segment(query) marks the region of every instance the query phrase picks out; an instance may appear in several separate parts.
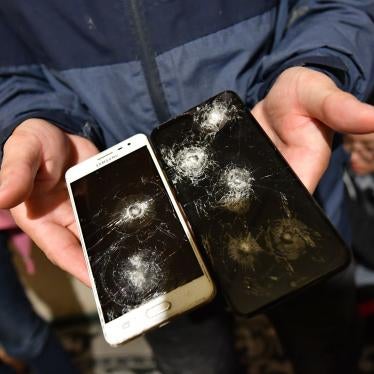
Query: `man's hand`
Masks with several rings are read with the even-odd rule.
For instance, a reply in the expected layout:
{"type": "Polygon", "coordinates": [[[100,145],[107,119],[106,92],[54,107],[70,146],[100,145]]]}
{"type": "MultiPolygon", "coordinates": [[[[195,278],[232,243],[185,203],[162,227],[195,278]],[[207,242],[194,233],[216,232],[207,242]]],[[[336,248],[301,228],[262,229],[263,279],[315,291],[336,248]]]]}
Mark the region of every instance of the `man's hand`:
{"type": "Polygon", "coordinates": [[[63,269],[69,272],[86,284],[90,284],[81,247],[78,238],[73,214],[64,180],[64,174],[68,167],[97,153],[96,147],[88,140],[82,137],[67,134],[42,119],[30,119],[19,125],[4,145],[4,155],[0,173],[0,208],[11,208],[11,212],[16,222],[45,253],[50,260],[63,269]]]}
{"type": "Polygon", "coordinates": [[[338,89],[333,81],[326,75],[310,69],[299,67],[295,67],[286,70],[280,75],[266,97],[254,107],[252,113],[284,156],[310,192],[314,191],[320,179],[328,164],[331,152],[331,145],[334,131],[345,133],[363,133],[374,132],[374,107],[359,101],[353,96],[338,89]]]}

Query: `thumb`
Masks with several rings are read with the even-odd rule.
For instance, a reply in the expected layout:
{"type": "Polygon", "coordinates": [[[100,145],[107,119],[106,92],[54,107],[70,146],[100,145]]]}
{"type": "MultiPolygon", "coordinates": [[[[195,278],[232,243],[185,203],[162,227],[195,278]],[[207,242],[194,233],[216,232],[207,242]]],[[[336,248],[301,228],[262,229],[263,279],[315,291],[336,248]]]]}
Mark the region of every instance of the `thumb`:
{"type": "Polygon", "coordinates": [[[33,188],[34,180],[40,165],[41,160],[42,148],[41,144],[38,138],[32,134],[25,132],[19,132],[15,131],[7,141],[4,146],[4,153],[0,173],[0,208],[7,209],[14,207],[27,199],[33,188]]]}
{"type": "Polygon", "coordinates": [[[332,80],[323,74],[317,72],[311,71],[308,80],[299,80],[298,93],[299,102],[306,112],[311,116],[336,131],[346,133],[365,133],[374,132],[374,107],[368,104],[362,103],[352,95],[339,89],[332,80]]]}

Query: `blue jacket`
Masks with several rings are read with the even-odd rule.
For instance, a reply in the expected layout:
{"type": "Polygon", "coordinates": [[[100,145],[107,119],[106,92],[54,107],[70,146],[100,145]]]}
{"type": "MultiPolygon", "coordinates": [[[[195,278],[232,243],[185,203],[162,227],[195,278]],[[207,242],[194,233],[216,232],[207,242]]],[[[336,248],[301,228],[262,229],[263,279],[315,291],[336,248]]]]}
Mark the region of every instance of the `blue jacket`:
{"type": "MultiPolygon", "coordinates": [[[[153,126],[176,115],[223,90],[235,90],[250,108],[265,96],[275,78],[287,67],[298,65],[308,66],[326,72],[343,88],[364,100],[372,88],[374,80],[374,0],[134,0],[43,0],[0,0],[0,137],[2,145],[17,125],[27,118],[37,117],[46,119],[67,131],[88,137],[101,147],[108,146],[138,132],[149,133],[153,126]]],[[[322,183],[319,192],[322,203],[335,224],[342,228],[341,205],[343,194],[340,172],[343,159],[338,147],[333,158],[334,162],[322,183]]]]}

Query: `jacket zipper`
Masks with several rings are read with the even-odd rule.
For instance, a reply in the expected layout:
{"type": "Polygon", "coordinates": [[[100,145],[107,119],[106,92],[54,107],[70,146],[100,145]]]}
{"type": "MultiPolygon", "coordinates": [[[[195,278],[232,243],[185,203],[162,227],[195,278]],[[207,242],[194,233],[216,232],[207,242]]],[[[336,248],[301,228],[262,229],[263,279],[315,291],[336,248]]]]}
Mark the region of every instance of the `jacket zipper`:
{"type": "Polygon", "coordinates": [[[155,58],[155,54],[150,44],[146,30],[145,21],[140,8],[140,0],[129,0],[130,4],[129,8],[134,22],[134,27],[139,47],[140,58],[152,103],[158,120],[161,123],[166,121],[170,118],[170,114],[162,87],[159,72],[155,58]]]}

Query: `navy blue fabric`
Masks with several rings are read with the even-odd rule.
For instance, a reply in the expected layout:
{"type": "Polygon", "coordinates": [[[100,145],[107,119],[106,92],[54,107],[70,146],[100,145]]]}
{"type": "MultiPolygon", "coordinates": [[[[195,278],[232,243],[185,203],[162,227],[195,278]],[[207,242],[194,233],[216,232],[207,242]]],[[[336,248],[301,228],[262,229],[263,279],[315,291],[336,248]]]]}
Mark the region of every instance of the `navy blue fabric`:
{"type": "MultiPolygon", "coordinates": [[[[248,58],[247,64],[232,64],[230,76],[218,86],[228,89],[226,81],[234,82],[240,77],[247,77],[248,84],[244,93],[241,87],[238,93],[244,98],[250,107],[263,97],[278,72],[293,64],[307,65],[317,58],[324,60],[320,65],[321,69],[335,68],[339,59],[341,67],[337,74],[344,77],[344,88],[363,99],[372,88],[373,67],[371,53],[373,49],[373,0],[322,1],[310,0],[287,1],[283,0],[274,19],[265,19],[266,24],[258,24],[258,30],[253,35],[252,44],[259,47],[248,58]],[[262,32],[262,28],[267,30],[269,25],[273,32],[262,32]]],[[[63,5],[57,0],[48,1],[0,0],[0,38],[2,45],[10,46],[0,53],[0,64],[5,70],[5,78],[11,74],[19,74],[14,69],[16,65],[31,62],[42,63],[48,68],[68,69],[92,66],[106,66],[136,59],[138,55],[131,16],[128,12],[127,0],[107,2],[104,7],[99,1],[64,1],[63,5]]],[[[270,10],[278,2],[270,0],[258,2],[215,0],[204,1],[204,12],[199,7],[203,5],[198,1],[166,0],[152,1],[148,0],[141,2],[155,55],[162,53],[169,49],[186,48],[194,41],[222,34],[225,30],[270,10]]],[[[33,97],[24,95],[15,99],[16,104],[12,110],[0,101],[0,125],[8,129],[2,134],[5,139],[12,130],[8,127],[17,124],[20,110],[31,115],[40,108],[33,108],[33,97]]],[[[224,66],[220,65],[220,61],[226,62],[235,57],[235,50],[228,50],[225,59],[209,61],[213,68],[205,78],[208,83],[224,66]]],[[[182,73],[188,68],[191,62],[204,56],[204,50],[195,49],[194,54],[186,54],[185,62],[176,68],[182,73]]],[[[35,78],[34,84],[30,79],[25,79],[25,86],[45,84],[45,93],[50,94],[51,89],[46,78],[35,78]]],[[[209,87],[196,84],[197,99],[206,99],[212,92],[209,87]]],[[[44,109],[54,111],[64,104],[56,95],[54,101],[48,100],[44,109]]],[[[98,108],[89,107],[87,111],[81,104],[81,118],[98,108]]],[[[225,45],[218,45],[221,55],[225,55],[225,45]]],[[[175,93],[181,90],[175,83],[170,89],[175,93]]],[[[119,94],[107,92],[115,102],[119,94]]],[[[112,128],[119,125],[103,123],[105,127],[112,128]]],[[[6,83],[4,88],[0,85],[0,92],[7,89],[6,83]]],[[[105,110],[98,101],[95,105],[105,110]]],[[[72,115],[68,107],[67,114],[72,115]]]]}
{"type": "MultiPolygon", "coordinates": [[[[79,0],[65,0],[62,7],[60,0],[35,0],[31,2],[23,0],[0,0],[0,18],[9,25],[23,42],[31,49],[29,58],[35,63],[41,63],[60,70],[72,68],[112,64],[131,61],[139,58],[128,0],[107,1],[104,7],[101,1],[79,0]]],[[[212,33],[236,23],[264,12],[275,6],[278,0],[252,1],[249,7],[247,0],[237,0],[233,2],[222,0],[205,0],[203,4],[198,0],[156,0],[138,1],[141,6],[149,28],[150,34],[154,36],[152,43],[155,54],[159,54],[167,50],[202,36],[212,33]]],[[[20,64],[19,57],[14,55],[14,61],[0,55],[0,67],[7,63],[20,64]]],[[[0,45],[11,45],[7,35],[0,33],[0,45]]]]}
{"type": "Polygon", "coordinates": [[[32,51],[29,48],[14,32],[11,27],[8,26],[4,19],[1,19],[1,9],[0,12],[0,43],[2,47],[2,52],[0,55],[0,66],[4,66],[25,65],[32,64],[34,61],[31,54],[32,51]],[[3,51],[6,50],[6,53],[3,51]]]}
{"type": "Polygon", "coordinates": [[[7,138],[18,124],[28,118],[42,118],[60,125],[66,131],[84,136],[95,135],[91,138],[101,149],[103,141],[100,135],[100,130],[95,121],[90,114],[88,109],[81,103],[77,95],[68,87],[59,81],[46,69],[43,66],[35,65],[12,67],[0,69],[0,123],[2,128],[1,133],[3,140],[7,138]],[[87,134],[87,127],[95,128],[96,129],[87,134]]]}
{"type": "Polygon", "coordinates": [[[336,67],[336,57],[340,60],[341,70],[338,75],[345,74],[345,79],[341,88],[352,93],[361,99],[366,99],[374,87],[374,68],[372,51],[374,47],[374,40],[372,36],[374,32],[374,0],[341,0],[337,1],[299,0],[293,2],[293,7],[289,10],[287,26],[279,31],[281,35],[274,38],[280,42],[274,44],[269,54],[265,56],[260,63],[256,83],[249,89],[247,100],[252,104],[262,98],[272,83],[274,71],[279,71],[293,65],[311,65],[316,57],[325,59],[320,68],[325,66],[330,70],[329,59],[333,61],[332,69],[336,67]],[[295,58],[296,62],[292,62],[295,58]]]}
{"type": "MultiPolygon", "coordinates": [[[[5,22],[30,50],[30,58],[35,63],[44,64],[56,68],[67,68],[79,66],[92,66],[104,64],[111,64],[130,60],[135,58],[132,46],[133,42],[129,25],[124,13],[122,1],[107,1],[104,7],[101,1],[69,0],[64,1],[54,0],[45,1],[41,0],[30,1],[22,0],[9,1],[5,0],[0,0],[0,22],[5,22]]],[[[5,35],[0,35],[1,45],[11,45],[5,35]]],[[[0,66],[4,66],[4,60],[3,53],[0,53],[0,66]]]]}
{"type": "Polygon", "coordinates": [[[328,217],[338,230],[340,234],[347,244],[350,244],[352,240],[351,226],[347,214],[348,209],[343,180],[343,173],[349,158],[341,145],[339,145],[334,151],[327,170],[320,182],[315,194],[316,199],[322,207],[328,217]]]}
{"type": "Polygon", "coordinates": [[[347,68],[338,57],[328,55],[324,56],[320,55],[320,56],[314,55],[316,56],[310,56],[306,59],[302,56],[298,56],[295,58],[289,60],[284,64],[282,65],[268,76],[258,92],[258,96],[261,98],[265,97],[268,92],[271,88],[272,84],[281,73],[288,68],[298,66],[302,66],[311,68],[323,72],[328,75],[334,80],[338,87],[343,88],[349,78],[347,68]]]}
{"type": "Polygon", "coordinates": [[[199,0],[179,1],[167,0],[162,1],[146,0],[144,3],[144,13],[147,21],[148,29],[152,38],[152,44],[157,54],[199,38],[213,33],[268,11],[276,5],[280,0],[263,0],[259,1],[237,0],[232,1],[220,0],[199,0]]]}

